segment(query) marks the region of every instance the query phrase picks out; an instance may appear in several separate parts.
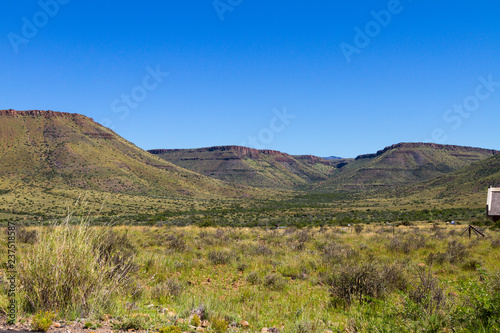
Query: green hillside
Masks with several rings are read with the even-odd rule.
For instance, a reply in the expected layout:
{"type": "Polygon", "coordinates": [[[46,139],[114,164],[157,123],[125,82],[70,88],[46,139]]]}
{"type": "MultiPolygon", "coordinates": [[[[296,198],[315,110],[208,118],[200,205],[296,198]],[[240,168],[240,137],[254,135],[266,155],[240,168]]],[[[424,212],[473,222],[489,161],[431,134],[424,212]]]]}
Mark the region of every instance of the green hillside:
{"type": "Polygon", "coordinates": [[[334,172],[337,161],[330,161],[317,157],[308,155],[302,156],[294,156],[272,150],[259,150],[237,146],[222,146],[196,149],[163,149],[149,150],[149,152],[162,158],[176,165],[207,176],[226,181],[230,183],[265,188],[292,188],[296,186],[309,184],[321,180],[325,180],[334,172]]]}
{"type": "Polygon", "coordinates": [[[440,200],[444,199],[456,201],[457,200],[464,200],[468,198],[468,202],[479,202],[482,206],[486,201],[486,194],[488,186],[500,187],[500,155],[495,155],[491,157],[472,164],[471,165],[431,180],[418,184],[414,186],[397,190],[396,193],[401,196],[426,198],[430,198],[440,200]]]}
{"type": "Polygon", "coordinates": [[[413,184],[435,178],[465,167],[499,153],[498,151],[486,149],[467,147],[426,143],[401,143],[387,147],[374,154],[361,155],[352,161],[348,161],[332,175],[329,179],[314,186],[314,190],[327,191],[352,190],[360,190],[384,188],[413,184]]]}
{"type": "Polygon", "coordinates": [[[143,195],[165,197],[232,197],[243,196],[245,192],[213,179],[196,174],[151,155],[122,138],[112,131],[96,123],[91,119],[82,115],[48,111],[22,111],[5,110],[0,112],[0,178],[4,183],[11,182],[56,188],[92,190],[134,195],[143,195]]]}

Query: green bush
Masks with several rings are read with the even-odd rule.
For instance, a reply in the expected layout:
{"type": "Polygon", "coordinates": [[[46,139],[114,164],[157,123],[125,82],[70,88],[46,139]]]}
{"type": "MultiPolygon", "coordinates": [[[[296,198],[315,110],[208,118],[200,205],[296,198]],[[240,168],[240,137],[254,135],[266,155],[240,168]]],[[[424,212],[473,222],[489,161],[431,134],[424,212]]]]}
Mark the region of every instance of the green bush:
{"type": "Polygon", "coordinates": [[[148,328],[150,320],[149,316],[144,314],[138,313],[136,314],[131,315],[133,316],[128,317],[117,326],[118,329],[125,330],[144,330],[148,328]]]}
{"type": "Polygon", "coordinates": [[[246,281],[253,285],[259,284],[261,281],[261,280],[258,273],[255,271],[253,271],[249,273],[246,278],[246,281]]]}
{"type": "Polygon", "coordinates": [[[228,264],[231,261],[232,257],[231,253],[227,251],[221,250],[217,250],[219,251],[212,251],[207,254],[208,258],[213,264],[218,265],[228,264]]]}
{"type": "Polygon", "coordinates": [[[286,287],[287,283],[286,279],[285,279],[281,276],[278,274],[272,273],[268,275],[267,275],[264,280],[263,285],[272,290],[279,291],[283,290],[286,287]]]}
{"type": "Polygon", "coordinates": [[[330,283],[330,290],[332,298],[332,304],[336,306],[342,305],[346,306],[350,306],[353,301],[364,302],[373,299],[382,299],[388,293],[393,290],[404,290],[407,285],[406,278],[401,268],[395,265],[384,265],[371,262],[343,266],[339,272],[333,274],[330,283]]]}
{"type": "Polygon", "coordinates": [[[183,292],[183,287],[177,280],[173,279],[169,279],[166,281],[158,284],[153,287],[151,291],[152,297],[156,300],[160,302],[166,303],[172,298],[179,296],[183,292]]]}
{"type": "Polygon", "coordinates": [[[215,316],[211,318],[211,326],[213,330],[217,333],[222,333],[227,332],[228,324],[228,322],[223,318],[219,316],[215,316]]]}
{"type": "Polygon", "coordinates": [[[34,331],[40,331],[45,332],[49,329],[52,324],[55,317],[54,313],[49,311],[43,311],[45,312],[39,311],[33,318],[31,326],[34,331]]]}
{"type": "Polygon", "coordinates": [[[182,331],[180,327],[174,326],[166,326],[168,327],[163,327],[159,329],[159,333],[182,333],[182,331]]]}
{"type": "Polygon", "coordinates": [[[468,328],[473,329],[481,326],[485,331],[495,331],[500,329],[500,272],[489,276],[483,277],[483,281],[471,280],[463,280],[458,283],[458,288],[464,296],[464,302],[455,311],[454,316],[457,321],[465,324],[468,328]]]}
{"type": "Polygon", "coordinates": [[[192,318],[191,316],[190,324],[196,327],[200,326],[201,322],[201,319],[199,315],[195,314],[193,314],[192,318]]]}

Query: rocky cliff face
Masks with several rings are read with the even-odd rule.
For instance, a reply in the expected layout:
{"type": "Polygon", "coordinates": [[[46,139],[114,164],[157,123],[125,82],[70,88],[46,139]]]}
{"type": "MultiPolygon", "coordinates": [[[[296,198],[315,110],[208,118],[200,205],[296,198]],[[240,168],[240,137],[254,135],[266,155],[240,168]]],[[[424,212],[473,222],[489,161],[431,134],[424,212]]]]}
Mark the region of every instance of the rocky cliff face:
{"type": "Polygon", "coordinates": [[[295,156],[295,158],[309,164],[314,164],[318,163],[326,165],[330,165],[330,162],[329,162],[323,158],[317,156],[311,155],[298,155],[300,156],[295,156]]]}
{"type": "Polygon", "coordinates": [[[229,145],[195,149],[159,149],[149,150],[149,152],[177,165],[195,172],[235,184],[260,187],[291,188],[298,185],[305,185],[317,180],[324,180],[336,169],[327,160],[314,156],[294,156],[274,150],[264,149],[260,150],[246,147],[229,145]],[[326,165],[318,168],[318,163],[326,165]]]}
{"type": "MultiPolygon", "coordinates": [[[[203,148],[193,149],[192,151],[201,153],[206,152],[231,152],[235,154],[239,157],[248,157],[252,159],[259,159],[261,154],[280,157],[287,160],[292,159],[291,155],[277,151],[273,150],[259,150],[241,146],[230,145],[226,146],[218,146],[203,148]]],[[[187,150],[185,149],[153,149],[147,151],[153,154],[158,155],[169,153],[179,153],[187,150]]]]}
{"type": "Polygon", "coordinates": [[[23,116],[42,117],[49,118],[61,117],[72,118],[89,118],[82,115],[73,113],[61,112],[53,111],[49,110],[45,111],[41,110],[37,110],[19,111],[11,109],[6,110],[0,110],[0,116],[8,116],[12,117],[23,116]]]}
{"type": "Polygon", "coordinates": [[[385,149],[380,150],[373,154],[368,154],[360,155],[355,159],[357,160],[369,158],[373,158],[381,155],[390,150],[400,148],[412,149],[425,148],[439,149],[443,150],[459,152],[478,152],[489,153],[494,155],[500,153],[500,151],[480,148],[451,145],[446,145],[431,143],[399,143],[383,148],[385,149]]]}

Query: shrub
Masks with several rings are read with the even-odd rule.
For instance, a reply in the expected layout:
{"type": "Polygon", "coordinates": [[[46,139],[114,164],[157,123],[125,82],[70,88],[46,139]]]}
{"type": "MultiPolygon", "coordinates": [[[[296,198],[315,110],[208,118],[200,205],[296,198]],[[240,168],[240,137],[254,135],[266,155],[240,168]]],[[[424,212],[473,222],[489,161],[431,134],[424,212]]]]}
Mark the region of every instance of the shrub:
{"type": "Polygon", "coordinates": [[[172,298],[179,296],[183,290],[183,286],[177,281],[173,279],[169,279],[166,281],[158,284],[154,286],[151,290],[152,296],[153,294],[154,299],[158,300],[158,301],[166,303],[172,298]]]}
{"type": "Polygon", "coordinates": [[[444,264],[447,260],[448,262],[448,257],[446,253],[442,252],[433,253],[431,252],[427,257],[425,261],[426,261],[427,264],[431,265],[435,263],[440,264],[444,264]]]}
{"type": "MultiPolygon", "coordinates": [[[[408,294],[409,300],[415,304],[427,315],[432,315],[439,311],[445,304],[445,299],[444,290],[439,287],[438,280],[432,276],[431,266],[429,269],[419,268],[416,273],[417,277],[416,281],[412,284],[412,288],[410,289],[408,294]]],[[[407,302],[407,309],[409,304],[407,302]]]]}
{"type": "Polygon", "coordinates": [[[185,250],[186,248],[186,244],[182,236],[183,235],[173,235],[173,234],[166,237],[166,242],[165,247],[168,249],[175,251],[181,252],[185,250]]]}
{"type": "Polygon", "coordinates": [[[101,229],[91,228],[87,221],[83,220],[77,225],[73,226],[69,224],[71,214],[61,224],[45,229],[40,233],[38,242],[18,253],[20,258],[18,268],[20,290],[26,303],[26,310],[32,311],[49,310],[58,311],[64,313],[74,312],[83,314],[104,309],[110,305],[113,297],[121,290],[127,281],[127,274],[130,270],[132,257],[118,263],[103,259],[102,253],[104,235],[101,229]]]}
{"type": "Polygon", "coordinates": [[[133,270],[137,269],[137,267],[131,263],[130,258],[134,257],[137,251],[129,239],[126,234],[119,235],[111,229],[107,229],[102,235],[101,238],[98,242],[98,246],[100,259],[104,260],[105,263],[113,265],[117,270],[121,270],[125,269],[127,274],[128,273],[133,270]]]}
{"type": "Polygon", "coordinates": [[[500,248],[500,238],[494,238],[496,239],[492,239],[491,242],[491,247],[495,249],[498,248],[500,248]]]}
{"type": "Polygon", "coordinates": [[[37,242],[38,238],[38,234],[37,230],[27,230],[26,228],[22,227],[17,230],[17,231],[16,235],[17,239],[20,243],[33,244],[37,242]]]}
{"type": "Polygon", "coordinates": [[[253,247],[249,250],[252,254],[256,255],[271,256],[273,255],[273,251],[270,248],[265,245],[260,244],[253,247]]]}
{"type": "Polygon", "coordinates": [[[182,333],[182,331],[180,327],[174,326],[168,326],[159,329],[159,333],[182,333]]]}
{"type": "Polygon", "coordinates": [[[214,331],[218,333],[222,333],[227,332],[228,327],[228,323],[225,319],[220,316],[213,316],[211,319],[211,326],[214,331]]]}
{"type": "Polygon", "coordinates": [[[39,311],[33,318],[31,326],[34,331],[40,331],[45,332],[49,329],[52,324],[52,323],[55,318],[54,312],[46,311],[45,312],[39,311]]]}
{"type": "Polygon", "coordinates": [[[314,322],[303,321],[295,324],[295,326],[293,330],[294,333],[307,333],[322,332],[319,327],[318,323],[314,322]]]}
{"type": "Polygon", "coordinates": [[[287,283],[286,279],[279,275],[274,273],[267,275],[264,280],[263,285],[267,287],[272,290],[279,291],[283,290],[286,287],[287,283]]]}
{"type": "Polygon", "coordinates": [[[253,271],[249,273],[246,278],[246,281],[253,285],[259,284],[260,282],[260,278],[257,272],[255,271],[253,271]]]}
{"type": "Polygon", "coordinates": [[[447,251],[448,261],[451,263],[455,263],[460,261],[467,256],[468,252],[466,246],[463,244],[455,240],[453,240],[448,243],[448,247],[447,251]]]}
{"type": "Polygon", "coordinates": [[[143,330],[147,329],[149,325],[150,319],[149,315],[145,314],[137,313],[131,316],[126,318],[123,322],[119,324],[117,328],[123,330],[143,330]]]}
{"type": "Polygon", "coordinates": [[[344,245],[333,241],[326,244],[319,246],[319,250],[322,252],[323,260],[328,263],[333,264],[342,263],[346,259],[353,257],[357,254],[350,246],[344,245]]]}
{"type": "Polygon", "coordinates": [[[201,319],[199,315],[197,314],[193,314],[190,321],[190,324],[196,327],[200,326],[201,322],[201,319]]]}
{"type": "Polygon", "coordinates": [[[378,265],[374,263],[364,263],[362,264],[343,266],[339,272],[334,274],[330,281],[330,291],[332,298],[332,304],[336,306],[342,305],[344,306],[350,306],[354,300],[362,302],[372,299],[382,299],[389,291],[397,289],[404,290],[407,285],[406,278],[400,268],[396,265],[384,266],[378,265]]]}
{"type": "Polygon", "coordinates": [[[363,225],[357,224],[354,227],[354,232],[355,230],[356,234],[360,234],[363,231],[364,227],[363,225]]]}
{"type": "MultiPolygon", "coordinates": [[[[430,253],[426,259],[427,263],[432,264],[434,263],[441,264],[448,262],[453,264],[462,261],[466,257],[468,253],[467,248],[465,245],[455,240],[453,240],[448,243],[448,249],[444,252],[430,253]]],[[[467,270],[472,268],[471,265],[467,270]]]]}
{"type": "Polygon", "coordinates": [[[237,269],[239,272],[243,272],[248,268],[248,264],[246,263],[238,263],[237,268],[237,269]]]}
{"type": "Polygon", "coordinates": [[[459,281],[459,290],[465,295],[465,301],[463,305],[457,309],[455,315],[459,321],[467,324],[470,331],[477,330],[477,327],[482,327],[484,332],[494,331],[498,331],[500,324],[500,272],[489,276],[483,276],[483,281],[471,280],[465,280],[459,281]]]}
{"type": "Polygon", "coordinates": [[[408,254],[414,250],[418,250],[426,245],[426,241],[425,236],[418,234],[412,234],[404,236],[396,236],[392,238],[390,243],[388,246],[390,250],[404,253],[408,254]]]}
{"type": "Polygon", "coordinates": [[[90,322],[86,322],[83,327],[86,329],[98,329],[96,328],[101,327],[101,324],[97,323],[90,322]]]}
{"type": "Polygon", "coordinates": [[[481,267],[481,263],[479,260],[475,259],[468,259],[462,266],[462,267],[464,270],[468,270],[472,271],[476,270],[481,267]]]}
{"type": "Polygon", "coordinates": [[[202,303],[198,308],[191,310],[191,314],[193,315],[197,315],[200,319],[200,320],[204,320],[207,319],[207,311],[204,305],[202,303]]]}
{"type": "Polygon", "coordinates": [[[212,263],[216,265],[223,264],[227,264],[231,261],[232,257],[230,252],[222,250],[217,250],[219,251],[212,251],[207,254],[208,258],[212,263]]]}

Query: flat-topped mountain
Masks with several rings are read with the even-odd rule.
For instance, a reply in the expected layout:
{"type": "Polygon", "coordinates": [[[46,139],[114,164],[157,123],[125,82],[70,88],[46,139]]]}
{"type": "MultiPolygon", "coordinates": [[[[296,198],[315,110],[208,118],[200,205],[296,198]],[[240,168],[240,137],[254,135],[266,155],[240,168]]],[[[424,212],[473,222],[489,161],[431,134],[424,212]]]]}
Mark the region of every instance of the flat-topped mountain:
{"type": "Polygon", "coordinates": [[[242,191],[214,179],[200,175],[179,167],[144,151],[105,127],[82,115],[62,112],[33,110],[29,111],[0,110],[0,179],[20,181],[27,184],[46,184],[50,186],[100,190],[108,192],[160,196],[239,196],[242,191]]]}
{"type": "Polygon", "coordinates": [[[429,143],[399,143],[385,148],[373,154],[360,155],[353,160],[343,162],[337,172],[326,181],[320,184],[315,188],[323,191],[342,190],[356,190],[404,185],[411,184],[432,179],[453,171],[469,166],[473,163],[477,162],[500,153],[496,150],[450,145],[444,145],[429,143]]]}
{"type": "Polygon", "coordinates": [[[290,188],[295,186],[308,184],[320,180],[325,180],[335,169],[335,164],[322,158],[310,155],[294,156],[274,150],[259,150],[251,148],[238,146],[218,146],[196,149],[154,149],[148,151],[174,164],[198,173],[235,184],[272,188],[290,188]]]}

